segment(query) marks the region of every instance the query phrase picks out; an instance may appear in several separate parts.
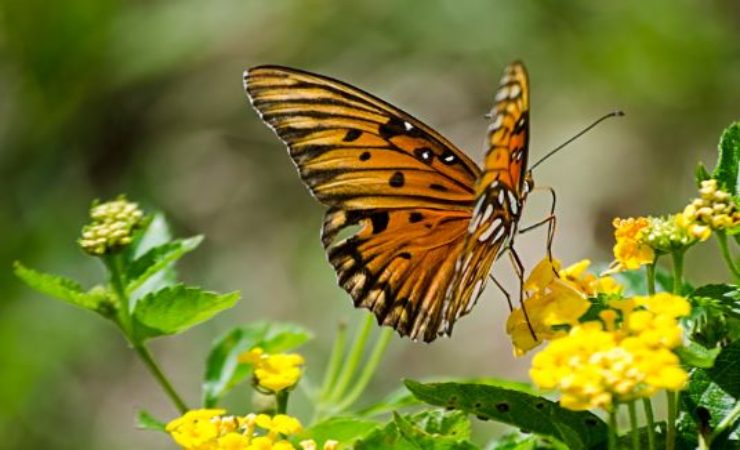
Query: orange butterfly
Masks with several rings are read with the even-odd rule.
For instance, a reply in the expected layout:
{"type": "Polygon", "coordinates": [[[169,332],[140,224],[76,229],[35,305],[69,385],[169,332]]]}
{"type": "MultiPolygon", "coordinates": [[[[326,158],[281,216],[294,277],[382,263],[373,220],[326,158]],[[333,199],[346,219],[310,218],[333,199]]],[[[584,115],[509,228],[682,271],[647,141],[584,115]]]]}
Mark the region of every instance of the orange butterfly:
{"type": "MultiPolygon", "coordinates": [[[[287,145],[301,177],[315,197],[329,208],[324,218],[322,241],[342,287],[353,297],[355,305],[372,310],[380,324],[394,327],[400,335],[430,342],[440,335],[449,334],[457,318],[469,312],[485,286],[491,266],[503,248],[509,252],[521,281],[524,270],[512,246],[527,193],[533,188],[531,172],[527,172],[529,113],[528,78],[523,64],[516,62],[506,68],[497,91],[487,136],[488,147],[482,171],[467,155],[431,128],[401,110],[365,92],[334,79],[294,69],[275,66],[259,66],[245,71],[244,82],[250,101],[261,117],[287,145]],[[338,233],[352,226],[360,226],[354,234],[335,243],[338,233]]],[[[553,216],[546,219],[552,228],[553,216]]]]}

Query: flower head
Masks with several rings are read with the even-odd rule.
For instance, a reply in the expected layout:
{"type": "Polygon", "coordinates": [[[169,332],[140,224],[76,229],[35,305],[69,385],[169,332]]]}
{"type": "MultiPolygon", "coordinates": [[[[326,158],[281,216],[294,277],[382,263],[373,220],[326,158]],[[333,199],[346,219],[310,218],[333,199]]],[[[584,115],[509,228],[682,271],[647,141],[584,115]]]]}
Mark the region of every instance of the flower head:
{"type": "Polygon", "coordinates": [[[687,220],[683,214],[675,214],[667,216],[650,218],[650,224],[643,237],[643,241],[653,249],[658,252],[663,253],[669,253],[687,248],[699,241],[707,238],[709,236],[705,232],[707,228],[687,220]]]}
{"type": "Polygon", "coordinates": [[[613,249],[615,261],[612,267],[612,271],[632,270],[636,269],[645,264],[653,263],[655,256],[653,249],[642,240],[643,236],[650,224],[649,219],[644,217],[634,218],[622,219],[618,218],[614,219],[613,224],[615,230],[614,234],[616,242],[613,249]]]}
{"type": "Polygon", "coordinates": [[[202,409],[190,411],[167,424],[166,431],[170,434],[177,444],[186,450],[295,450],[295,448],[285,437],[299,433],[302,428],[300,422],[295,418],[285,415],[270,416],[262,414],[258,415],[252,414],[241,417],[224,415],[226,411],[221,409],[202,409]]]}
{"type": "Polygon", "coordinates": [[[91,223],[83,227],[82,235],[78,242],[84,251],[92,255],[99,256],[113,252],[131,243],[134,231],[142,225],[144,216],[137,204],[126,200],[123,195],[116,200],[93,205],[90,212],[91,223]]]}
{"type": "Polygon", "coordinates": [[[600,312],[601,321],[591,321],[572,327],[566,336],[551,341],[545,349],[534,357],[530,374],[535,384],[544,389],[557,389],[561,391],[561,405],[570,409],[581,410],[597,408],[611,409],[614,403],[653,395],[658,389],[681,390],[687,381],[688,375],[680,366],[678,356],[671,350],[682,344],[682,330],[676,318],[689,313],[689,304],[685,298],[669,294],[661,293],[656,295],[625,300],[612,300],[609,305],[613,308],[600,312]]]}
{"type": "Polygon", "coordinates": [[[559,261],[550,262],[549,258],[544,258],[533,270],[523,285],[527,295],[522,308],[515,308],[507,320],[506,329],[512,340],[515,355],[520,356],[546,340],[551,340],[567,334],[563,326],[572,326],[578,323],[580,317],[587,312],[591,305],[588,298],[601,294],[621,293],[621,287],[612,277],[598,277],[586,271],[590,261],[584,260],[561,270],[559,261]]]}
{"type": "Polygon", "coordinates": [[[297,383],[302,374],[302,367],[304,360],[302,356],[298,354],[268,354],[258,347],[240,355],[239,360],[241,362],[253,364],[255,380],[259,386],[273,392],[277,392],[291,388],[297,383]]]}
{"type": "Polygon", "coordinates": [[[685,221],[692,224],[697,233],[700,233],[704,240],[710,236],[712,230],[718,230],[735,229],[740,226],[740,211],[729,193],[718,188],[717,180],[713,179],[701,181],[701,188],[699,189],[700,197],[693,200],[690,204],[686,206],[681,214],[685,221]]]}

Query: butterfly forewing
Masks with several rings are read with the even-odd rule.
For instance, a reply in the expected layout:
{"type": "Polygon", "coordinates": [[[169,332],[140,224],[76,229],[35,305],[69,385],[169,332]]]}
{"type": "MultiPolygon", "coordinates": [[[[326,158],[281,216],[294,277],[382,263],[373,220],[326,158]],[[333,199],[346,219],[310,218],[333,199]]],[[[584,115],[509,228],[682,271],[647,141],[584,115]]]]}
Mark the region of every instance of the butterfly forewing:
{"type": "Polygon", "coordinates": [[[372,310],[380,323],[394,327],[400,334],[432,341],[442,329],[444,300],[455,275],[455,266],[464,249],[480,171],[473,161],[439,134],[404,112],[360,90],[330,78],[288,68],[266,66],[250,69],[245,75],[245,87],[253,104],[263,119],[288,146],[302,178],[319,201],[331,207],[325,215],[322,239],[341,286],[351,294],[356,305],[372,310]],[[359,231],[347,238],[335,243],[338,233],[353,226],[359,226],[359,231]]]}
{"type": "Polygon", "coordinates": [[[485,286],[489,272],[496,258],[515,233],[526,193],[524,189],[524,182],[528,153],[529,99],[528,78],[524,66],[517,61],[506,68],[495,95],[487,137],[487,150],[484,160],[483,172],[476,183],[476,194],[477,198],[468,229],[468,235],[461,255],[458,260],[456,274],[446,296],[444,309],[446,327],[445,332],[449,333],[456,318],[470,311],[485,286]]]}

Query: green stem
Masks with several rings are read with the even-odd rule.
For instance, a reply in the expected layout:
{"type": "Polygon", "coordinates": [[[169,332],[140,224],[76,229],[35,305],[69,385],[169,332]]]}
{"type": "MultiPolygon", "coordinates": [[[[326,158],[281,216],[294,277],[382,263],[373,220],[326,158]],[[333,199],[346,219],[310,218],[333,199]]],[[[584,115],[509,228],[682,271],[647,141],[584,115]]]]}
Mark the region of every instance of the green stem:
{"type": "Polygon", "coordinates": [[[618,450],[617,441],[617,405],[613,405],[609,412],[609,418],[608,422],[609,426],[608,433],[608,450],[618,450]]]}
{"type": "Polygon", "coordinates": [[[145,345],[137,339],[134,333],[133,321],[130,310],[130,300],[125,288],[125,281],[123,273],[123,263],[120,254],[113,254],[104,259],[105,264],[109,271],[110,275],[110,283],[119,301],[118,316],[118,324],[128,341],[181,414],[187,412],[188,408],[160,368],[145,345]]]}
{"type": "Polygon", "coordinates": [[[640,440],[637,415],[635,402],[634,400],[627,403],[628,410],[631,430],[630,432],[633,450],[640,450],[640,440]]]}
{"type": "Polygon", "coordinates": [[[181,414],[183,414],[188,411],[188,408],[171,384],[158,365],[145,345],[141,343],[136,343],[132,346],[145,364],[181,414]]]}
{"type": "Polygon", "coordinates": [[[289,395],[289,391],[285,390],[281,390],[283,391],[279,391],[275,394],[276,404],[276,414],[287,414],[287,408],[289,395]]]}
{"type": "Polygon", "coordinates": [[[735,405],[731,411],[723,418],[713,431],[708,440],[708,445],[717,437],[727,430],[729,427],[733,426],[738,419],[740,419],[740,401],[736,401],[735,405]]]}
{"type": "Polygon", "coordinates": [[[656,444],[655,425],[652,405],[649,398],[643,398],[642,400],[646,422],[647,428],[648,446],[649,450],[656,450],[656,444]]]}
{"type": "Polygon", "coordinates": [[[657,257],[653,262],[647,265],[646,269],[647,287],[648,295],[654,295],[656,290],[655,287],[655,273],[656,271],[657,257]]]}
{"type": "Polygon", "coordinates": [[[341,366],[342,358],[344,355],[346,344],[347,328],[345,323],[340,323],[338,327],[336,338],[325,374],[320,393],[319,401],[323,401],[327,399],[335,385],[338,377],[341,366]]]}
{"type": "Polygon", "coordinates": [[[344,395],[361,360],[363,355],[366,343],[373,326],[374,318],[372,314],[367,314],[365,320],[354,341],[345,365],[342,371],[330,397],[331,402],[336,402],[344,395]]]}
{"type": "Polygon", "coordinates": [[[338,409],[340,411],[346,410],[359,398],[372,378],[393,336],[393,329],[388,328],[384,328],[381,332],[379,337],[375,344],[371,354],[358,379],[352,390],[348,394],[344,400],[339,404],[338,409]]]}
{"type": "Polygon", "coordinates": [[[667,417],[666,440],[666,450],[674,450],[676,441],[676,428],[677,404],[677,394],[671,391],[666,391],[667,399],[667,417]]]}
{"type": "Polygon", "coordinates": [[[683,284],[683,272],[684,250],[679,250],[672,253],[673,263],[673,294],[680,295],[682,290],[683,284]]]}
{"type": "Polygon", "coordinates": [[[727,236],[725,232],[721,230],[717,230],[715,234],[717,238],[722,256],[725,262],[737,281],[740,280],[740,271],[734,262],[728,246],[727,240],[727,236]]]}

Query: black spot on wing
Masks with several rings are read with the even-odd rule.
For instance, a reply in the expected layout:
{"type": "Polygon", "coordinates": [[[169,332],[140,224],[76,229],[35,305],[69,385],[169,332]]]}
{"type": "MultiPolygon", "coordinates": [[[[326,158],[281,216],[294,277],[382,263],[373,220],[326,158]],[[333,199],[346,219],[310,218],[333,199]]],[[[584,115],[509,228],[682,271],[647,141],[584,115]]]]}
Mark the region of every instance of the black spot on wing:
{"type": "Polygon", "coordinates": [[[391,177],[389,180],[389,184],[391,187],[398,188],[403,187],[405,183],[405,178],[402,172],[398,171],[396,171],[391,177]]]}
{"type": "Polygon", "coordinates": [[[407,252],[403,252],[396,255],[400,258],[408,260],[411,259],[411,253],[407,252]]]}
{"type": "Polygon", "coordinates": [[[364,152],[359,155],[359,160],[362,161],[366,161],[370,159],[371,157],[371,153],[367,151],[364,152]]]}
{"type": "Polygon", "coordinates": [[[389,220],[389,214],[386,212],[377,212],[370,215],[370,218],[372,225],[373,230],[372,231],[373,234],[377,234],[383,231],[387,228],[389,220]]]}
{"type": "Polygon", "coordinates": [[[414,149],[414,155],[420,160],[427,164],[431,164],[434,158],[434,152],[428,147],[422,147],[414,149]]]}
{"type": "Polygon", "coordinates": [[[412,223],[416,223],[422,220],[423,220],[424,217],[422,213],[414,211],[409,214],[409,222],[412,223]]]}
{"type": "Polygon", "coordinates": [[[441,155],[440,159],[444,164],[448,165],[452,165],[458,162],[458,158],[457,157],[454,153],[449,150],[445,150],[445,152],[441,155]]]}
{"type": "Polygon", "coordinates": [[[362,133],[360,130],[354,129],[349,129],[343,139],[344,142],[351,142],[356,140],[360,137],[362,133]]]}
{"type": "Polygon", "coordinates": [[[443,192],[448,192],[448,189],[444,186],[440,184],[434,183],[433,183],[429,185],[430,188],[436,191],[443,192]]]}

